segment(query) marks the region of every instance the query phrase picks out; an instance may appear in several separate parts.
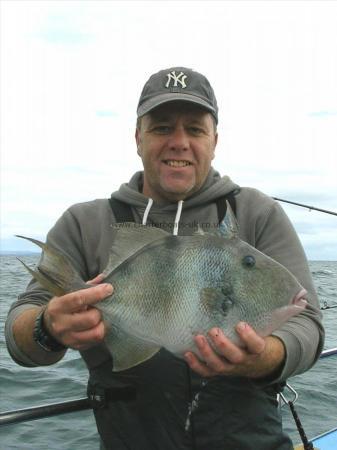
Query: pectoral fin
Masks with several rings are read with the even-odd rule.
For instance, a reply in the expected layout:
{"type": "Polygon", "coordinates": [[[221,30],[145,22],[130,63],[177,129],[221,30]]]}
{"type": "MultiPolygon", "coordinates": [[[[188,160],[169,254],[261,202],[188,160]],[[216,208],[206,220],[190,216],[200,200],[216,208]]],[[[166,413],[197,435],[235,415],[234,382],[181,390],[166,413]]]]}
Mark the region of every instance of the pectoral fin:
{"type": "Polygon", "coordinates": [[[202,306],[206,310],[208,314],[216,314],[220,312],[223,317],[227,316],[231,311],[233,307],[233,303],[229,294],[225,289],[203,288],[200,292],[200,298],[202,306]]]}

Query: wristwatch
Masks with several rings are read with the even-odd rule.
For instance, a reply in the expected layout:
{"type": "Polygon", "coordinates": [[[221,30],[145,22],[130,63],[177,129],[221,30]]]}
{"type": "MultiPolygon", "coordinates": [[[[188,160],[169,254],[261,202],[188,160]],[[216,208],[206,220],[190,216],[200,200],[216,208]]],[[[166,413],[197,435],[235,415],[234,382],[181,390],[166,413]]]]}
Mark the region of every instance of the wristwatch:
{"type": "Polygon", "coordinates": [[[51,352],[59,352],[66,349],[66,347],[55,339],[47,330],[44,325],[43,319],[44,315],[45,308],[43,308],[36,318],[35,323],[33,335],[34,340],[40,347],[46,351],[51,352]]]}

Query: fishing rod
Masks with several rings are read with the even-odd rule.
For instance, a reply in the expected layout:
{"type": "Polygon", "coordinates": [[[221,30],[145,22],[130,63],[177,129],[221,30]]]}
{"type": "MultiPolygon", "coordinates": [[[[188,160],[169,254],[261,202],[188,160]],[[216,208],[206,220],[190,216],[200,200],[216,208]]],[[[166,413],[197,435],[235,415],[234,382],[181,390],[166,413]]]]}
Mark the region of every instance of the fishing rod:
{"type": "Polygon", "coordinates": [[[272,197],[274,200],[291,204],[309,209],[309,211],[313,210],[337,216],[337,212],[332,211],[319,208],[312,206],[307,205],[292,201],[278,198],[276,197],[272,197]]]}
{"type": "Polygon", "coordinates": [[[319,308],[322,310],[326,310],[330,309],[337,308],[337,305],[333,305],[329,306],[330,305],[325,305],[319,308]]]}
{"type": "Polygon", "coordinates": [[[47,404],[42,406],[33,407],[17,410],[0,413],[0,426],[28,421],[44,418],[51,417],[57,415],[90,409],[92,407],[90,402],[88,398],[83,398],[75,400],[51,404],[47,404]]]}
{"type": "MultiPolygon", "coordinates": [[[[63,414],[92,409],[92,401],[88,398],[81,398],[79,399],[57,403],[43,405],[43,406],[32,407],[18,410],[8,411],[0,413],[0,425],[7,425],[49,417],[63,414]]],[[[337,355],[337,347],[323,351],[319,358],[323,358],[334,355],[337,355]]],[[[116,399],[121,399],[117,392],[116,393],[116,399]]]]}
{"type": "Polygon", "coordinates": [[[337,355],[337,347],[336,347],[322,351],[321,356],[320,354],[320,359],[330,356],[335,355],[337,355]]]}
{"type": "MultiPolygon", "coordinates": [[[[96,394],[87,397],[63,402],[43,405],[42,406],[32,407],[0,413],[0,426],[5,425],[45,418],[63,414],[92,409],[95,404],[102,402],[101,398],[96,394]]],[[[111,401],[128,400],[135,398],[136,394],[136,390],[134,386],[123,386],[110,389],[109,398],[111,401]]]]}

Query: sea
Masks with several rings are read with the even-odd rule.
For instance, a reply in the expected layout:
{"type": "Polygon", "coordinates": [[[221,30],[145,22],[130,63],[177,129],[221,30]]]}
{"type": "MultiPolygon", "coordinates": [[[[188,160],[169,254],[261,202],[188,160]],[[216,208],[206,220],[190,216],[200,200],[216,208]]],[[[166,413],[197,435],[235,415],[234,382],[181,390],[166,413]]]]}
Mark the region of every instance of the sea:
{"type": "MultiPolygon", "coordinates": [[[[15,255],[1,255],[0,268],[0,413],[14,410],[72,400],[85,397],[86,393],[87,369],[76,351],[69,351],[62,361],[52,366],[33,368],[25,368],[18,365],[9,357],[4,340],[4,324],[8,309],[19,293],[23,291],[29,280],[29,276],[15,255]]],[[[0,450],[99,450],[99,440],[92,412],[88,410],[14,424],[0,426],[0,450]]],[[[298,394],[298,399],[295,404],[295,408],[305,433],[309,439],[331,429],[337,427],[337,354],[319,360],[313,368],[304,374],[292,378],[287,381],[298,394]]],[[[325,350],[337,347],[337,261],[311,261],[310,267],[322,307],[327,309],[322,310],[326,332],[325,350]]],[[[296,426],[288,405],[284,405],[281,409],[285,429],[296,445],[301,442],[296,426]]],[[[26,264],[33,266],[37,263],[38,255],[21,255],[20,257],[26,264]]],[[[286,389],[285,394],[289,400],[293,400],[293,394],[286,389]]]]}

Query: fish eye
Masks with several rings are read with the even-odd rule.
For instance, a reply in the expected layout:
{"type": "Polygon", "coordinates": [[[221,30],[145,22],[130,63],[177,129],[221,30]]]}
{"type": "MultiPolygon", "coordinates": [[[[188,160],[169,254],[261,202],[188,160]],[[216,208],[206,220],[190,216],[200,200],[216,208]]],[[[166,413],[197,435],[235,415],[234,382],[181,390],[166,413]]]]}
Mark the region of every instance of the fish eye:
{"type": "Polygon", "coordinates": [[[243,259],[242,262],[245,267],[250,268],[254,267],[256,262],[256,261],[254,257],[250,255],[246,255],[243,259]]]}

